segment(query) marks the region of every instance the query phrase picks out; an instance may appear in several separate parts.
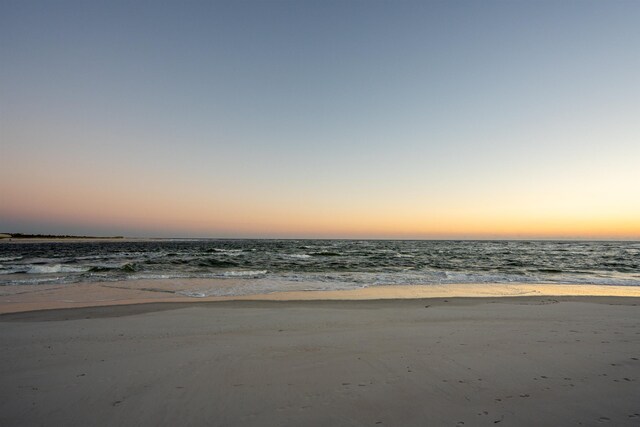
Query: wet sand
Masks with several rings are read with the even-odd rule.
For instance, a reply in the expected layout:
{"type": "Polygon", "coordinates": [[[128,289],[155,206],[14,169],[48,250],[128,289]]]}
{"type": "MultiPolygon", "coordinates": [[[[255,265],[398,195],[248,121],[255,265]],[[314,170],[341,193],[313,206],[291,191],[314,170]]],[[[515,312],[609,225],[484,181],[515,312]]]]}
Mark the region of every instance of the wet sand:
{"type": "MultiPolygon", "coordinates": [[[[597,296],[640,297],[640,287],[624,286],[534,284],[459,284],[408,286],[375,286],[350,290],[328,291],[296,291],[228,296],[214,296],[198,298],[186,296],[182,292],[195,290],[236,291],[247,281],[240,279],[158,279],[115,282],[100,282],[59,285],[25,285],[0,287],[0,313],[4,313],[50,309],[153,303],[162,302],[190,302],[242,300],[268,300],[291,301],[316,300],[361,300],[471,297],[485,298],[527,296],[597,296]]],[[[286,284],[281,281],[280,286],[286,289],[286,284]]],[[[292,284],[299,287],[298,282],[292,284]]]]}
{"type": "Polygon", "coordinates": [[[525,296],[521,297],[450,298],[350,301],[263,301],[171,302],[22,312],[0,315],[0,379],[0,425],[239,425],[260,426],[301,425],[484,426],[595,425],[638,426],[640,420],[640,299],[625,297],[565,297],[525,296]]]}

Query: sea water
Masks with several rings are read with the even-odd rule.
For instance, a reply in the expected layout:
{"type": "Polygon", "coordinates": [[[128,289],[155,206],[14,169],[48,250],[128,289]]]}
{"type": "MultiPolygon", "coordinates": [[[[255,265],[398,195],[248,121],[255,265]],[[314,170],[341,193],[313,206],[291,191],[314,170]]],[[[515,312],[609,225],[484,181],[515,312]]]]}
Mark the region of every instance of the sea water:
{"type": "Polygon", "coordinates": [[[339,290],[385,285],[440,285],[464,283],[521,283],[584,284],[640,286],[640,242],[588,241],[506,241],[360,240],[239,240],[191,239],[187,240],[112,241],[27,243],[5,242],[0,245],[0,286],[10,286],[88,282],[120,282],[123,286],[140,279],[172,280],[176,283],[196,279],[208,285],[179,293],[196,297],[215,295],[236,295],[297,290],[339,290]]]}

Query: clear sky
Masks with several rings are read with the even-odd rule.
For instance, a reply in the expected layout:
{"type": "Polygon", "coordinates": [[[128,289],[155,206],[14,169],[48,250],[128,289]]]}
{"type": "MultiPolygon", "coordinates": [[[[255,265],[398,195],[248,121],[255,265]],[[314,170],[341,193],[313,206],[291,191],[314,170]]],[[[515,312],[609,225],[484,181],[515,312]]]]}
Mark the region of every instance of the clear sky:
{"type": "Polygon", "coordinates": [[[640,2],[636,1],[334,1],[176,1],[40,2],[2,0],[0,10],[0,231],[147,236],[408,238],[640,238],[640,2]]]}

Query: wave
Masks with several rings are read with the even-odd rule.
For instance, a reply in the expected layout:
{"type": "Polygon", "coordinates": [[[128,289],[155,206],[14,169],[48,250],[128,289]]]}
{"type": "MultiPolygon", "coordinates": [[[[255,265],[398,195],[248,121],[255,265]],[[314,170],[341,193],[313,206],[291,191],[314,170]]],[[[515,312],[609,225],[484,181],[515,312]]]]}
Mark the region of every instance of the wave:
{"type": "Polygon", "coordinates": [[[0,275],[6,275],[20,273],[26,273],[28,269],[23,268],[11,267],[8,268],[2,267],[0,269],[0,275]]]}
{"type": "Polygon", "coordinates": [[[0,286],[9,286],[30,285],[49,284],[58,283],[62,283],[59,277],[35,277],[37,278],[21,279],[17,279],[6,281],[0,282],[0,286]]]}
{"type": "Polygon", "coordinates": [[[197,276],[187,274],[175,273],[138,273],[140,274],[135,274],[127,277],[128,280],[136,280],[145,279],[149,280],[164,279],[182,279],[197,278],[197,276]]]}
{"type": "Polygon", "coordinates": [[[224,277],[255,277],[264,276],[267,272],[267,270],[261,270],[253,271],[247,270],[245,271],[227,271],[222,273],[223,278],[224,277]]]}
{"type": "Polygon", "coordinates": [[[244,251],[241,249],[229,249],[213,248],[206,251],[207,252],[211,253],[212,252],[218,253],[230,256],[238,256],[242,255],[244,251]]]}
{"type": "Polygon", "coordinates": [[[197,265],[201,267],[215,267],[219,268],[224,267],[234,267],[238,265],[237,263],[230,261],[225,261],[212,258],[208,259],[204,259],[197,261],[197,265]]]}
{"type": "Polygon", "coordinates": [[[87,271],[92,273],[111,272],[122,272],[129,273],[136,272],[142,270],[141,264],[135,263],[124,263],[126,264],[114,265],[105,264],[101,265],[95,265],[89,266],[87,271]]]}
{"type": "Polygon", "coordinates": [[[204,298],[210,295],[204,292],[190,291],[177,291],[176,294],[179,295],[195,298],[204,298]]]}
{"type": "Polygon", "coordinates": [[[40,274],[63,273],[78,273],[90,271],[90,267],[73,266],[58,264],[52,265],[31,265],[26,272],[30,274],[40,274]]]}
{"type": "Polygon", "coordinates": [[[0,262],[9,262],[23,259],[23,256],[9,256],[5,257],[0,257],[0,262]]]}

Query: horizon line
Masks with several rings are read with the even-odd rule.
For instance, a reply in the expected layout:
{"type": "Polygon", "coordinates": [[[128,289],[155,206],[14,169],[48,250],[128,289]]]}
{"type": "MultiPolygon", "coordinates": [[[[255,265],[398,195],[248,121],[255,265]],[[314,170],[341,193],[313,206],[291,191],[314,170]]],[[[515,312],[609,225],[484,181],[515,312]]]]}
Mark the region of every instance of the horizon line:
{"type": "MultiPolygon", "coordinates": [[[[548,241],[585,242],[593,241],[604,242],[640,242],[640,237],[618,238],[571,237],[533,237],[525,238],[493,237],[466,237],[444,238],[411,238],[403,237],[399,238],[381,237],[364,237],[360,238],[354,237],[218,237],[170,236],[172,237],[150,236],[112,235],[108,236],[90,235],[52,234],[34,233],[6,233],[2,233],[10,236],[17,234],[25,236],[17,238],[17,240],[44,240],[49,239],[53,240],[58,239],[90,239],[137,240],[332,240],[355,241],[548,241]]],[[[10,239],[15,237],[7,237],[0,240],[10,239]]]]}

